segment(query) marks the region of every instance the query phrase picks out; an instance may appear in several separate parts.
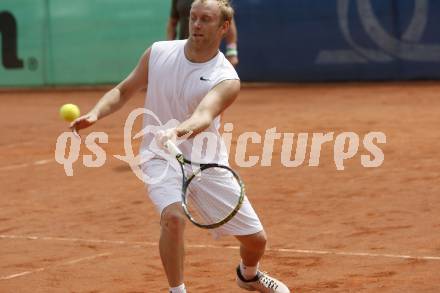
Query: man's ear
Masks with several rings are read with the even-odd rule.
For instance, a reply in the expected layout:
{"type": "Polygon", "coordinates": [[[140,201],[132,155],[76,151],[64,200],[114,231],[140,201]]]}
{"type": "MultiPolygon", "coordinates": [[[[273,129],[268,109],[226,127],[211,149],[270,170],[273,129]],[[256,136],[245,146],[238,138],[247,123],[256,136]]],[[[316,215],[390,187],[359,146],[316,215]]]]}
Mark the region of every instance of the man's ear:
{"type": "Polygon", "coordinates": [[[231,25],[231,21],[224,21],[222,25],[221,25],[223,33],[224,34],[226,34],[229,30],[231,25]]]}

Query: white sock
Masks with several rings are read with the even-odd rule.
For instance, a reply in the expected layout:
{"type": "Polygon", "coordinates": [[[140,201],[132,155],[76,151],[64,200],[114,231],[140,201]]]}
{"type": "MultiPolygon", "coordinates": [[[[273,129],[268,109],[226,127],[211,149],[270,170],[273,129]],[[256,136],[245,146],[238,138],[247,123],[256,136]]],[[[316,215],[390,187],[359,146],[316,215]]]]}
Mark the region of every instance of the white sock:
{"type": "Polygon", "coordinates": [[[168,292],[173,293],[185,293],[187,292],[184,284],[180,284],[182,285],[176,287],[170,288],[170,291],[168,292]]]}
{"type": "Polygon", "coordinates": [[[259,267],[259,263],[255,266],[245,266],[242,260],[240,263],[240,272],[242,275],[246,280],[250,280],[254,278],[257,274],[257,272],[259,267]]]}

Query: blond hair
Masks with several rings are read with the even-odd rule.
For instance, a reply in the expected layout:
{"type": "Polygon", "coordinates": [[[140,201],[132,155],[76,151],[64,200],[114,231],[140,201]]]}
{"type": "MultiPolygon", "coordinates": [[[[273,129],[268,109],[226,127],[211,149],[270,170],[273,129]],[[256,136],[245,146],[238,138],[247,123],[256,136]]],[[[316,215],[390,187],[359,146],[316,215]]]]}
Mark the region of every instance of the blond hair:
{"type": "Polygon", "coordinates": [[[193,1],[192,5],[194,5],[194,3],[199,2],[203,4],[209,1],[216,1],[220,9],[223,22],[226,21],[227,21],[231,22],[234,15],[234,10],[231,5],[229,0],[197,0],[193,1]]]}

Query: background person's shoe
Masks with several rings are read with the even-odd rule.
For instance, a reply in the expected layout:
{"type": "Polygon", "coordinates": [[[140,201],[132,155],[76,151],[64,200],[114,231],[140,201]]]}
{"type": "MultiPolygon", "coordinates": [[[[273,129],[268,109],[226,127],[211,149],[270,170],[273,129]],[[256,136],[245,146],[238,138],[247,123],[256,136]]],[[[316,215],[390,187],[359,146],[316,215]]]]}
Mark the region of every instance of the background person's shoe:
{"type": "Polygon", "coordinates": [[[290,291],[285,284],[278,280],[270,276],[266,273],[258,271],[256,277],[250,280],[247,280],[242,276],[240,271],[240,267],[238,265],[236,272],[237,274],[236,281],[239,287],[248,291],[256,291],[264,293],[290,293],[290,291]]]}

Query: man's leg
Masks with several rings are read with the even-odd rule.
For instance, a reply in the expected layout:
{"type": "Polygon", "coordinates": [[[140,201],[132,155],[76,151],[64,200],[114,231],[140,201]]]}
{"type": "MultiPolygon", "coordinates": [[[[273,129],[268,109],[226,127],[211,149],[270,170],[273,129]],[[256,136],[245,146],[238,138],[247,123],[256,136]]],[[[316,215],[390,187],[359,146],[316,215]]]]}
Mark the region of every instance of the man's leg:
{"type": "Polygon", "coordinates": [[[176,287],[182,284],[184,279],[183,275],[184,269],[184,231],[186,219],[180,203],[173,203],[164,209],[161,216],[161,231],[159,245],[160,254],[164,269],[167,276],[170,287],[176,287]]]}
{"type": "Polygon", "coordinates": [[[253,267],[257,266],[259,261],[264,254],[267,240],[266,234],[264,230],[257,233],[249,235],[241,236],[235,236],[240,242],[240,255],[245,266],[253,267]]]}
{"type": "Polygon", "coordinates": [[[265,273],[263,273],[258,270],[259,262],[263,255],[264,255],[267,239],[265,232],[263,230],[258,233],[244,236],[235,236],[240,242],[240,253],[242,260],[239,267],[237,269],[237,283],[242,288],[251,291],[256,291],[266,293],[288,293],[290,292],[286,285],[265,273]]]}

